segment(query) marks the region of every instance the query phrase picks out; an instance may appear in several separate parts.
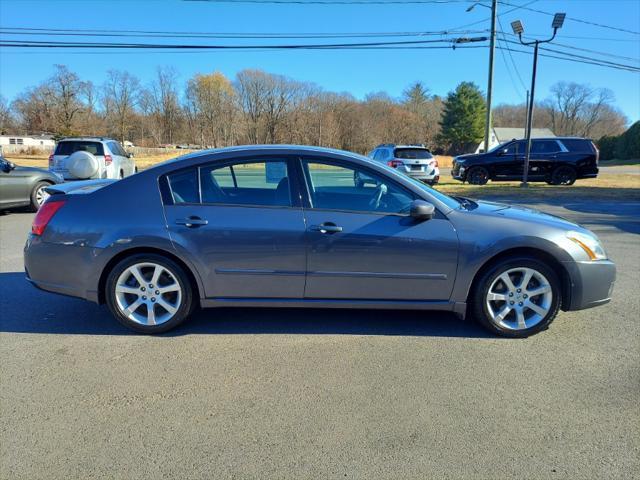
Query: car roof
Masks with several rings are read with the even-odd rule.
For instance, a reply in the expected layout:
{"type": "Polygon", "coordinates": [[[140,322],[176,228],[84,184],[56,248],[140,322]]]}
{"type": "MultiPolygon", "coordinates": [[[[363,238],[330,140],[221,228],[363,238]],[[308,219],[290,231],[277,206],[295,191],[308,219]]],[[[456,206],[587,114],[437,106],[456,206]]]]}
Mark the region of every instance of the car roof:
{"type": "Polygon", "coordinates": [[[95,141],[99,142],[116,141],[115,139],[103,137],[66,137],[62,139],[60,139],[58,143],[68,141],[95,141]]]}

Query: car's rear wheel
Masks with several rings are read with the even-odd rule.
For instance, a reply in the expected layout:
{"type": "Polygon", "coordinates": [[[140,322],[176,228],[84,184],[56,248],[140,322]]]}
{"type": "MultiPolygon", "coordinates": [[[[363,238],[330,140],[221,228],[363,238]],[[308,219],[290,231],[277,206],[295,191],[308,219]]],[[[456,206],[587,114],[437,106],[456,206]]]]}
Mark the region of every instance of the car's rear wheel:
{"type": "Polygon", "coordinates": [[[467,175],[467,179],[468,183],[476,185],[483,185],[487,183],[490,178],[489,173],[487,169],[483,167],[472,167],[469,171],[467,175]]]}
{"type": "Polygon", "coordinates": [[[567,166],[560,166],[552,171],[550,180],[548,183],[552,185],[572,185],[575,183],[577,176],[577,172],[573,167],[567,166]]]}
{"type": "Polygon", "coordinates": [[[193,293],[189,279],[181,267],[170,259],[154,254],[136,254],[121,261],[109,273],[106,283],[106,298],[109,309],[119,322],[131,329],[141,333],[149,334],[160,333],[170,330],[184,321],[192,311],[194,306],[193,293]]]}
{"type": "Polygon", "coordinates": [[[482,274],[477,283],[471,299],[473,315],[478,322],[492,332],[502,336],[524,338],[547,328],[556,316],[561,304],[561,288],[558,276],[547,264],[533,257],[511,257],[498,262],[482,274]]]}
{"type": "Polygon", "coordinates": [[[40,207],[47,199],[50,195],[44,190],[48,187],[52,185],[47,182],[38,182],[33,188],[30,197],[30,207],[31,211],[38,211],[40,207]]]}

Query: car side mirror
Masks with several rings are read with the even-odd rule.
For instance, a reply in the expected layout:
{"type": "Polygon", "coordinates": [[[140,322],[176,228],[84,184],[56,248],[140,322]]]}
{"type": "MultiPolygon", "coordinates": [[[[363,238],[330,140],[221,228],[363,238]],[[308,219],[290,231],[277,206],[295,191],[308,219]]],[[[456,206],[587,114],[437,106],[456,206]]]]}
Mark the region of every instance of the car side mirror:
{"type": "Polygon", "coordinates": [[[3,163],[2,168],[5,173],[8,173],[16,168],[16,165],[12,162],[7,161],[3,163]]]}
{"type": "Polygon", "coordinates": [[[418,221],[424,221],[432,219],[435,213],[435,209],[434,205],[428,202],[421,200],[415,200],[411,203],[410,210],[410,216],[418,221]]]}
{"type": "Polygon", "coordinates": [[[130,152],[128,153],[127,154],[127,158],[134,158],[134,153],[130,152]]]}

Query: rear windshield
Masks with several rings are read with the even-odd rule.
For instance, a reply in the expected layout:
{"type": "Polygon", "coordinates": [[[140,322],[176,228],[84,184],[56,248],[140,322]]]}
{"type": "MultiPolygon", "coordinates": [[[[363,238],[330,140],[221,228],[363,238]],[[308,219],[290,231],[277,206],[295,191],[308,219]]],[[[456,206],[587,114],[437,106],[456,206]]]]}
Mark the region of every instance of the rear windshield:
{"type": "Polygon", "coordinates": [[[78,151],[86,151],[94,155],[98,155],[100,156],[104,155],[104,151],[102,143],[98,142],[86,141],[63,141],[58,144],[55,151],[55,155],[70,155],[78,151]]]}
{"type": "Polygon", "coordinates": [[[571,152],[593,152],[593,149],[591,141],[586,139],[562,139],[561,141],[567,149],[571,152]]]}
{"type": "Polygon", "coordinates": [[[394,157],[401,159],[429,159],[433,158],[432,154],[428,150],[419,148],[397,148],[394,152],[394,157]]]}

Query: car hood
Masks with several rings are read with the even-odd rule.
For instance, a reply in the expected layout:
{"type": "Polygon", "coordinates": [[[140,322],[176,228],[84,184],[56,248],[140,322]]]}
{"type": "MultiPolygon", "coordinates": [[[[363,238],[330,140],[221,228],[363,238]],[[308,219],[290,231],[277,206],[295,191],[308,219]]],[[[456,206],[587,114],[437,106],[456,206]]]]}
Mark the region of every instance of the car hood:
{"type": "Polygon", "coordinates": [[[474,201],[474,205],[468,207],[468,212],[474,215],[486,216],[496,218],[503,218],[506,220],[519,221],[525,223],[530,223],[541,224],[546,226],[563,230],[573,230],[588,231],[581,226],[564,218],[546,213],[527,207],[510,205],[497,202],[487,201],[474,201]]]}
{"type": "Polygon", "coordinates": [[[484,154],[475,154],[471,153],[473,154],[467,154],[459,155],[454,158],[455,161],[460,161],[472,159],[479,159],[484,158],[484,154]]]}

